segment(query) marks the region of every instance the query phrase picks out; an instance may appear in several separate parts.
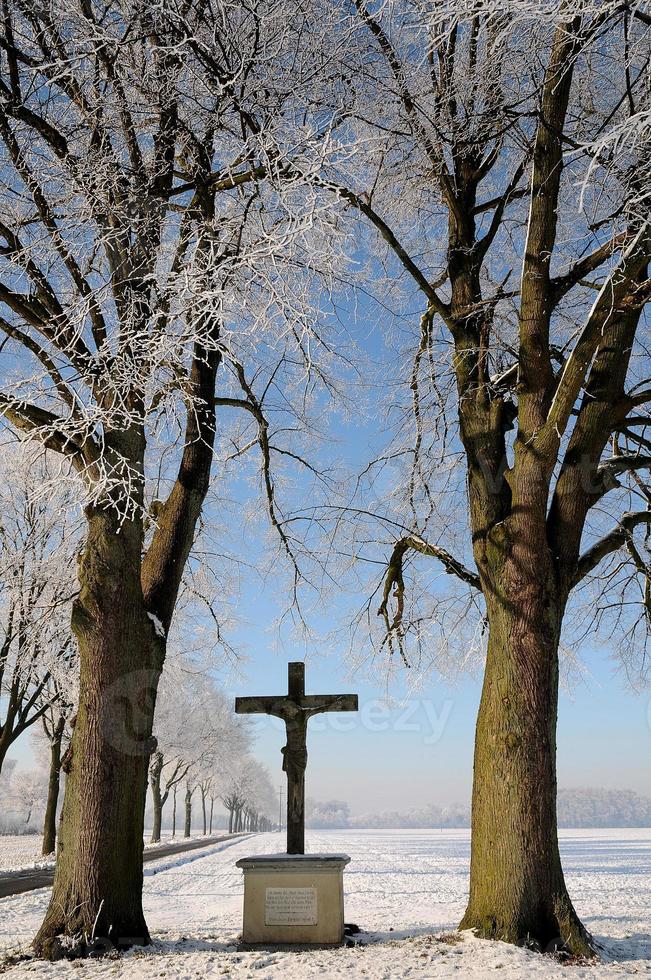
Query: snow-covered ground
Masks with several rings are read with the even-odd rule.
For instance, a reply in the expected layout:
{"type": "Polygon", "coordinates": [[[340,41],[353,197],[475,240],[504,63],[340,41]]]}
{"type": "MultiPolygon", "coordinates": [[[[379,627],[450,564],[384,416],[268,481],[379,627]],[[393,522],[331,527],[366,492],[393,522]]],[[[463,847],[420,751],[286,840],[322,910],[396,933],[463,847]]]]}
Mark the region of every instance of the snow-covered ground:
{"type": "MultiPolygon", "coordinates": [[[[353,858],[346,872],[346,920],[361,926],[360,944],[352,948],[303,951],[238,951],[237,943],[241,925],[242,881],[234,861],[245,855],[279,850],[279,835],[267,834],[212,846],[208,849],[152,862],[145,867],[145,911],[155,942],[153,950],[136,950],[114,960],[48,964],[26,960],[8,968],[9,980],[69,978],[84,980],[152,980],[161,976],[173,980],[208,977],[258,978],[361,977],[368,980],[414,977],[483,980],[498,969],[502,978],[571,978],[575,980],[651,976],[651,830],[562,831],[562,851],[569,887],[578,912],[603,947],[602,961],[595,965],[562,965],[553,959],[502,944],[479,941],[468,935],[451,935],[463,912],[467,891],[470,834],[466,831],[380,831],[308,832],[307,849],[313,852],[346,852],[353,858]]],[[[5,951],[26,950],[46,908],[48,893],[44,890],[0,901],[0,938],[5,951]]]]}
{"type": "MultiPolygon", "coordinates": [[[[0,873],[51,867],[54,863],[54,855],[42,857],[42,835],[0,835],[0,873]]],[[[148,842],[149,834],[145,839],[145,847],[148,851],[153,850],[172,844],[187,842],[188,838],[181,836],[172,837],[170,833],[162,832],[160,842],[153,844],[148,842]]],[[[212,836],[223,836],[227,834],[227,830],[215,830],[212,836]]],[[[195,833],[190,836],[192,841],[201,839],[204,835],[199,833],[195,833]]]]}
{"type": "Polygon", "coordinates": [[[43,857],[41,853],[42,845],[42,835],[0,835],[0,872],[15,871],[15,870],[47,867],[53,864],[54,858],[50,856],[43,857]]]}

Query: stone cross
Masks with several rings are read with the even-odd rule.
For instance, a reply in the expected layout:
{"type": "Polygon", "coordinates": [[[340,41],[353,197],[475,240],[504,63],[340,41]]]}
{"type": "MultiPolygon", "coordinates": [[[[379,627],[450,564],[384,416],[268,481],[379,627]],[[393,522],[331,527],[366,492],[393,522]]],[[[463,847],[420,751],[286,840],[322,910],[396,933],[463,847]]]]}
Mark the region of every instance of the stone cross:
{"type": "Polygon", "coordinates": [[[287,743],[283,750],[283,769],[287,775],[287,854],[304,854],[304,833],[305,771],[307,763],[306,741],[308,720],[314,715],[325,712],[358,710],[358,696],[353,694],[333,695],[305,695],[304,662],[289,662],[288,667],[288,694],[283,696],[237,697],[234,710],[240,714],[264,713],[281,718],[285,722],[287,743]]]}

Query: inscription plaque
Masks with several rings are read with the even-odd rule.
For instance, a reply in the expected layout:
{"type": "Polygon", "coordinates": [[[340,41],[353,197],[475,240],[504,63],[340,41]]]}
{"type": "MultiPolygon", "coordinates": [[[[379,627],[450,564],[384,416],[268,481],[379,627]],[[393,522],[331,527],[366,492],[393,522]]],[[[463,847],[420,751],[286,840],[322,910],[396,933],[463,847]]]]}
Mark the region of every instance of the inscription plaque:
{"type": "Polygon", "coordinates": [[[315,887],[297,888],[267,887],[265,893],[265,925],[317,925],[317,892],[315,887]]]}

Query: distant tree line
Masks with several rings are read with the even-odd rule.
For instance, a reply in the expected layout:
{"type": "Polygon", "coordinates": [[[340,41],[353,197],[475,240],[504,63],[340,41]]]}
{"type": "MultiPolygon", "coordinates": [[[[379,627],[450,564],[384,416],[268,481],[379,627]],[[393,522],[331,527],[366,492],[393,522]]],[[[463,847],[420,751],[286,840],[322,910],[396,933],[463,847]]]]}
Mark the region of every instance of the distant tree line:
{"type": "MultiPolygon", "coordinates": [[[[433,804],[404,811],[386,811],[351,816],[349,804],[340,800],[320,801],[308,800],[306,816],[307,826],[312,829],[393,829],[470,828],[470,806],[466,804],[454,804],[442,807],[433,804]]],[[[557,811],[559,828],[600,828],[651,827],[651,798],[640,795],[630,790],[611,790],[600,788],[559,789],[557,811]]]]}
{"type": "Polygon", "coordinates": [[[559,789],[557,805],[558,821],[560,827],[591,828],[606,827],[651,827],[651,798],[643,796],[629,790],[616,790],[585,788],[559,789]]]}

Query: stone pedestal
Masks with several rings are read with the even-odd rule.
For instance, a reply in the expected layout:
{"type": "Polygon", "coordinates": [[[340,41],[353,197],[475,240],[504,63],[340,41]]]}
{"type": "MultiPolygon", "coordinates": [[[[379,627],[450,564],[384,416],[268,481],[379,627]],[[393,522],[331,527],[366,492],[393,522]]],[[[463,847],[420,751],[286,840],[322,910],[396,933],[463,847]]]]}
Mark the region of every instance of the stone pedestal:
{"type": "Polygon", "coordinates": [[[292,944],[338,944],[343,940],[344,930],[343,869],[351,859],[345,854],[322,854],[300,855],[273,854],[241,858],[236,865],[244,871],[243,941],[247,943],[292,944]]]}

